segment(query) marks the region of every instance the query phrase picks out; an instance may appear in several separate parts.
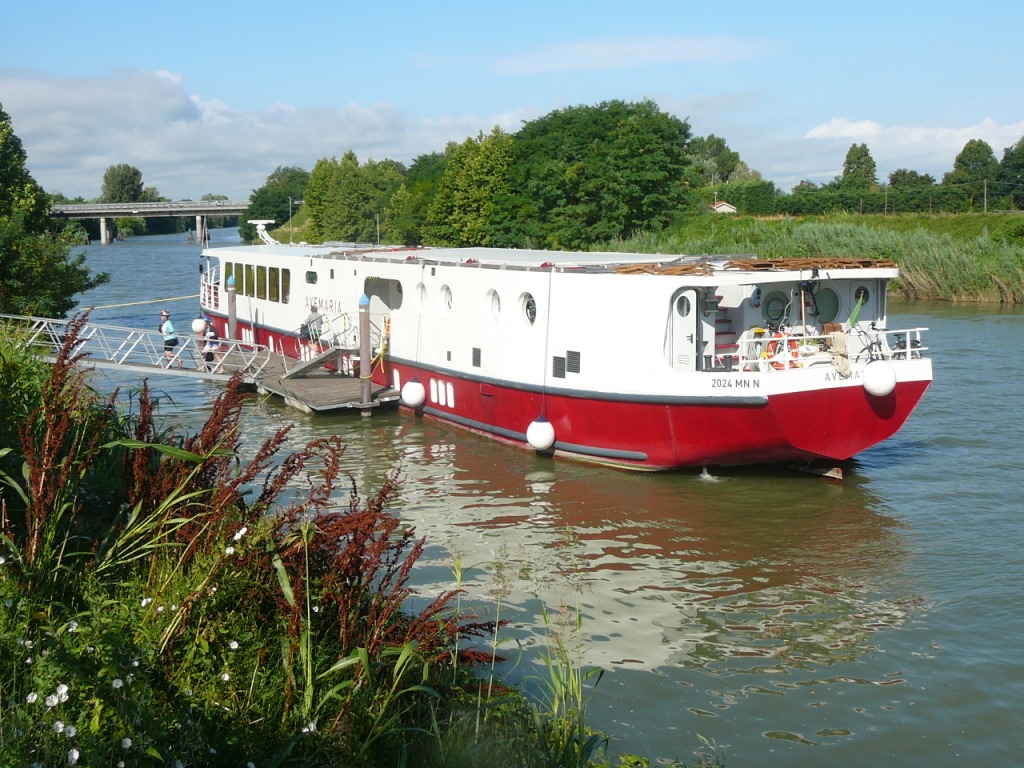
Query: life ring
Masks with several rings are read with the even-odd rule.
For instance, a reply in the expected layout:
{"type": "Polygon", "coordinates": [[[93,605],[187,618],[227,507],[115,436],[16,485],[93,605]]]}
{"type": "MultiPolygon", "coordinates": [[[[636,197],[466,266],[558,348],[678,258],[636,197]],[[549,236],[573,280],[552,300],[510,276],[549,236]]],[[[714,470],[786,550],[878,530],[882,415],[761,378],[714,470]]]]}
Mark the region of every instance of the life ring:
{"type": "Polygon", "coordinates": [[[781,332],[776,332],[766,346],[763,356],[775,369],[783,370],[789,367],[796,367],[799,354],[799,344],[795,337],[781,332]]]}

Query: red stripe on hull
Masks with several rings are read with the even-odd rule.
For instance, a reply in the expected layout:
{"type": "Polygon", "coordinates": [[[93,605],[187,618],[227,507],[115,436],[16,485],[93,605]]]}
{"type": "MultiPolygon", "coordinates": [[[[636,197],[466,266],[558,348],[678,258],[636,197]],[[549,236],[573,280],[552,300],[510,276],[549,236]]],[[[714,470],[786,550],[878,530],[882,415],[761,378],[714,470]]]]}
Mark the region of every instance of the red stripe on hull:
{"type": "MultiPolygon", "coordinates": [[[[902,382],[888,398],[873,398],[860,385],[772,396],[767,403],[677,404],[586,399],[527,391],[511,387],[441,376],[404,366],[396,366],[404,383],[415,377],[426,383],[431,378],[453,384],[454,406],[428,402],[426,414],[525,448],[525,432],[532,421],[542,414],[552,423],[556,437],[556,454],[617,466],[653,470],[692,466],[788,462],[819,459],[844,460],[889,437],[901,427],[930,382],[902,382]]],[[[379,383],[386,384],[378,369],[379,383]]]]}

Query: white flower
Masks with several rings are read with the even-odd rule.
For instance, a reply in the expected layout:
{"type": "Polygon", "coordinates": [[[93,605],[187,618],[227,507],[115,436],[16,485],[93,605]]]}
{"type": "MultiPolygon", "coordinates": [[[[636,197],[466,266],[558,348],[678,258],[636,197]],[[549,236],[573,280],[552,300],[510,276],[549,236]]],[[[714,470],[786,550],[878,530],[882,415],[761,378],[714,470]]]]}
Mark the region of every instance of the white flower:
{"type": "Polygon", "coordinates": [[[229,556],[234,554],[235,550],[234,547],[230,546],[225,549],[225,554],[229,556]]]}
{"type": "Polygon", "coordinates": [[[239,648],[239,644],[237,642],[232,640],[229,644],[229,648],[232,650],[236,650],[239,648]]]}
{"type": "Polygon", "coordinates": [[[25,659],[25,664],[30,666],[33,662],[33,658],[30,656],[25,659]]]}
{"type": "Polygon", "coordinates": [[[233,538],[236,542],[241,540],[241,539],[247,532],[248,528],[244,525],[239,531],[235,533],[233,538]]]}
{"type": "Polygon", "coordinates": [[[316,731],[316,726],[315,721],[310,721],[307,725],[303,727],[302,732],[305,733],[311,733],[316,731]]]}
{"type": "Polygon", "coordinates": [[[76,765],[80,754],[78,750],[73,747],[68,753],[68,765],[72,766],[76,765]]]}
{"type": "Polygon", "coordinates": [[[63,684],[58,684],[56,691],[57,695],[60,702],[64,702],[68,700],[68,693],[69,689],[67,685],[63,684]]]}
{"type": "Polygon", "coordinates": [[[120,689],[123,685],[123,681],[119,678],[115,678],[112,682],[112,687],[115,689],[120,689]]]}
{"type": "Polygon", "coordinates": [[[158,614],[163,612],[165,610],[163,605],[160,606],[158,606],[157,609],[156,608],[158,614]]]}
{"type": "Polygon", "coordinates": [[[145,607],[151,603],[153,599],[149,597],[147,597],[142,599],[141,604],[142,607],[145,607]]]}
{"type": "Polygon", "coordinates": [[[0,565],[2,565],[6,563],[6,558],[5,558],[2,556],[0,556],[0,565]]]}
{"type": "Polygon", "coordinates": [[[249,761],[246,765],[246,768],[255,768],[255,764],[253,762],[249,761]]]}
{"type": "Polygon", "coordinates": [[[221,676],[222,681],[226,682],[230,680],[230,676],[229,673],[225,672],[221,676]]]}
{"type": "Polygon", "coordinates": [[[48,708],[51,708],[56,706],[58,702],[57,696],[53,694],[50,695],[45,698],[45,703],[48,708]]]}
{"type": "Polygon", "coordinates": [[[140,663],[138,659],[133,659],[131,663],[132,668],[133,667],[138,667],[140,663]]]}
{"type": "Polygon", "coordinates": [[[66,737],[70,739],[74,737],[77,732],[77,728],[73,725],[70,724],[65,727],[64,732],[66,737]]]}
{"type": "Polygon", "coordinates": [[[75,632],[79,625],[77,621],[72,620],[68,625],[67,632],[75,632]]]}
{"type": "Polygon", "coordinates": [[[55,733],[62,733],[65,728],[65,724],[62,720],[57,720],[53,725],[53,729],[55,733]]]}
{"type": "Polygon", "coordinates": [[[126,750],[131,748],[133,743],[131,738],[125,736],[121,743],[121,747],[126,750]]]}

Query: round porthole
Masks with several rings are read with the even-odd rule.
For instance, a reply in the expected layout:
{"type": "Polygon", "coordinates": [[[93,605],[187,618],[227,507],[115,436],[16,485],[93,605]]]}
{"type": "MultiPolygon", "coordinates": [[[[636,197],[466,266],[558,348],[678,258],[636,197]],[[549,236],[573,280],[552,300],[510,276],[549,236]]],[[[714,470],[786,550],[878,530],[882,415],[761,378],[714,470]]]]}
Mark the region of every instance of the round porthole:
{"type": "Polygon", "coordinates": [[[441,310],[446,313],[451,311],[452,307],[452,292],[450,286],[444,285],[441,289],[439,297],[441,310]]]}
{"type": "Polygon", "coordinates": [[[537,311],[537,306],[534,297],[529,293],[524,293],[520,298],[520,303],[523,317],[527,325],[531,326],[535,323],[537,311]]]}
{"type": "Polygon", "coordinates": [[[788,318],[789,300],[787,294],[781,291],[771,291],[764,297],[762,305],[762,315],[766,322],[776,324],[788,318]]]}
{"type": "Polygon", "coordinates": [[[427,288],[423,283],[419,283],[416,288],[416,291],[418,307],[421,311],[426,308],[427,302],[427,288]]]}
{"type": "Polygon", "coordinates": [[[677,298],[675,306],[677,314],[681,317],[687,317],[690,313],[692,309],[690,298],[686,295],[682,295],[677,298]]]}
{"type": "Polygon", "coordinates": [[[865,305],[870,297],[870,293],[867,287],[860,286],[855,289],[854,297],[855,301],[865,305]]]}
{"type": "Polygon", "coordinates": [[[487,292],[486,299],[489,306],[492,318],[496,321],[500,318],[501,306],[500,297],[496,290],[492,289],[487,292]]]}

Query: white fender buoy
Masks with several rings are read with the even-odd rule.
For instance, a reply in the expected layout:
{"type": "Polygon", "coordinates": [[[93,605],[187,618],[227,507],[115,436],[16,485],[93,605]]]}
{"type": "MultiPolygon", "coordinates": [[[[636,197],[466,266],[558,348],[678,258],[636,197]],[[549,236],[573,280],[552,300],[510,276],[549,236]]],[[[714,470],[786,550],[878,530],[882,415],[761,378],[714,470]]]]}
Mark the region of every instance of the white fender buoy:
{"type": "Polygon", "coordinates": [[[555,444],[555,434],[554,429],[550,422],[543,416],[540,416],[529,425],[526,433],[527,441],[531,447],[538,451],[547,451],[555,444]]]}
{"type": "Polygon", "coordinates": [[[204,318],[195,318],[191,323],[191,328],[194,334],[203,334],[205,330],[206,324],[204,318]]]}
{"type": "Polygon", "coordinates": [[[895,371],[892,366],[882,360],[874,360],[865,367],[863,375],[863,388],[871,395],[877,397],[884,397],[893,392],[897,379],[895,371]]]}
{"type": "Polygon", "coordinates": [[[425,402],[426,396],[424,385],[417,379],[412,379],[403,385],[401,391],[401,400],[407,407],[418,408],[425,402]]]}

